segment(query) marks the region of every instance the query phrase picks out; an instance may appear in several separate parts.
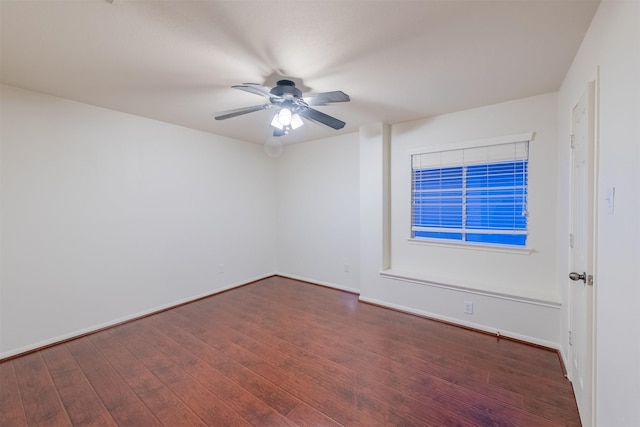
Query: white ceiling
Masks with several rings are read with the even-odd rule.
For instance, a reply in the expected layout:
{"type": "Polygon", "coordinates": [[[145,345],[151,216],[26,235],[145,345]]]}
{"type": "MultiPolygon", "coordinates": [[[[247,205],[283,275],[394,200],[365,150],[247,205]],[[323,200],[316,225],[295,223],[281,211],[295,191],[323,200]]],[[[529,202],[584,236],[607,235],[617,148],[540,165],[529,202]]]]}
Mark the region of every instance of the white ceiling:
{"type": "MultiPolygon", "coordinates": [[[[306,93],[341,90],[350,95],[352,102],[316,108],[348,123],[342,132],[356,131],[361,124],[375,122],[397,123],[558,90],[599,3],[593,0],[509,0],[367,1],[337,0],[313,1],[230,1],[70,0],[1,0],[1,78],[3,83],[260,144],[271,137],[270,116],[274,111],[261,111],[223,121],[215,121],[212,113],[262,103],[265,99],[230,87],[247,81],[272,86],[282,77],[292,77],[306,93]]],[[[282,142],[296,142],[335,135],[338,131],[309,122],[303,127],[282,138],[282,142]]]]}

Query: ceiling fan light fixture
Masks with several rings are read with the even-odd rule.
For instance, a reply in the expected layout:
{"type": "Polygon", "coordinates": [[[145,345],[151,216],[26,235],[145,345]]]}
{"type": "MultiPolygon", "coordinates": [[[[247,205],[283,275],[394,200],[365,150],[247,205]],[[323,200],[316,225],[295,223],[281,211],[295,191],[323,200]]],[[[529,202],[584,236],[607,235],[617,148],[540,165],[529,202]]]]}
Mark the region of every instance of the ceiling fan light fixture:
{"type": "Polygon", "coordinates": [[[291,118],[290,124],[292,129],[296,129],[302,126],[304,123],[301,118],[299,114],[293,114],[291,118]]]}
{"type": "Polygon", "coordinates": [[[291,110],[287,108],[281,108],[278,113],[277,118],[278,116],[278,120],[281,125],[286,127],[291,125],[292,115],[291,110]]]}
{"type": "Polygon", "coordinates": [[[272,121],[271,122],[271,126],[272,126],[277,129],[282,130],[284,129],[284,125],[280,123],[279,118],[279,113],[277,112],[273,117],[272,121]]]}
{"type": "Polygon", "coordinates": [[[293,114],[289,108],[283,107],[275,113],[271,122],[271,126],[287,134],[289,130],[296,129],[302,126],[304,122],[298,113],[293,114]]]}

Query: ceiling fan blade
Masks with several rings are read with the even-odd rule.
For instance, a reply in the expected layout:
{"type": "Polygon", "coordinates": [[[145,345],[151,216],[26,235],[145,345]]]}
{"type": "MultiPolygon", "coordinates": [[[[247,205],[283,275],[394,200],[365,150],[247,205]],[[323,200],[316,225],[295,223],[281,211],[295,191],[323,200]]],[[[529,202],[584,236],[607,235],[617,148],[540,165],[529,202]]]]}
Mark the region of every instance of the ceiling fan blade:
{"type": "Polygon", "coordinates": [[[314,109],[308,108],[298,114],[306,118],[311,120],[331,127],[336,130],[341,129],[345,126],[345,122],[314,109]]]}
{"type": "Polygon", "coordinates": [[[215,117],[216,120],[223,120],[242,115],[266,109],[272,108],[273,104],[264,104],[260,105],[248,107],[245,107],[237,109],[225,111],[217,114],[215,117]]]}
{"type": "Polygon", "coordinates": [[[350,102],[350,97],[342,91],[333,91],[331,92],[327,92],[309,95],[303,98],[306,103],[311,106],[321,105],[325,105],[329,103],[342,102],[350,102]]]}
{"type": "Polygon", "coordinates": [[[235,85],[231,88],[237,89],[251,93],[269,98],[274,96],[270,94],[270,88],[258,84],[252,83],[244,83],[240,85],[235,85]]]}

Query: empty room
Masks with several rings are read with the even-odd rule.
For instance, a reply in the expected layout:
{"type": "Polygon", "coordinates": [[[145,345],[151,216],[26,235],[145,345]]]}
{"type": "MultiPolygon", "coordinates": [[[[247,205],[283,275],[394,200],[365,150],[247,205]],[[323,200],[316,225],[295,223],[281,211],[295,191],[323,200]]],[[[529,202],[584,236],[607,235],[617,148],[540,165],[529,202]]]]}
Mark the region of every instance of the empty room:
{"type": "Polygon", "coordinates": [[[0,426],[573,426],[640,427],[640,53],[640,2],[636,0],[238,0],[0,0],[0,426]]]}

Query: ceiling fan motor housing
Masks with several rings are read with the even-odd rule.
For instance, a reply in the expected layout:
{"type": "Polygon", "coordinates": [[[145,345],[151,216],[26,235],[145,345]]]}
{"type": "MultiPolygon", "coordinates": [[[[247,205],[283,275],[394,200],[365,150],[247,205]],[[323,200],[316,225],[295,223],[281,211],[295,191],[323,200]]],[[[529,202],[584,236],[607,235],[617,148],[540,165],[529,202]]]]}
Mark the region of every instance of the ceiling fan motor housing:
{"type": "Polygon", "coordinates": [[[281,97],[286,99],[301,98],[303,93],[297,88],[295,86],[294,82],[289,80],[280,80],[275,87],[271,89],[270,93],[277,97],[281,97]]]}

